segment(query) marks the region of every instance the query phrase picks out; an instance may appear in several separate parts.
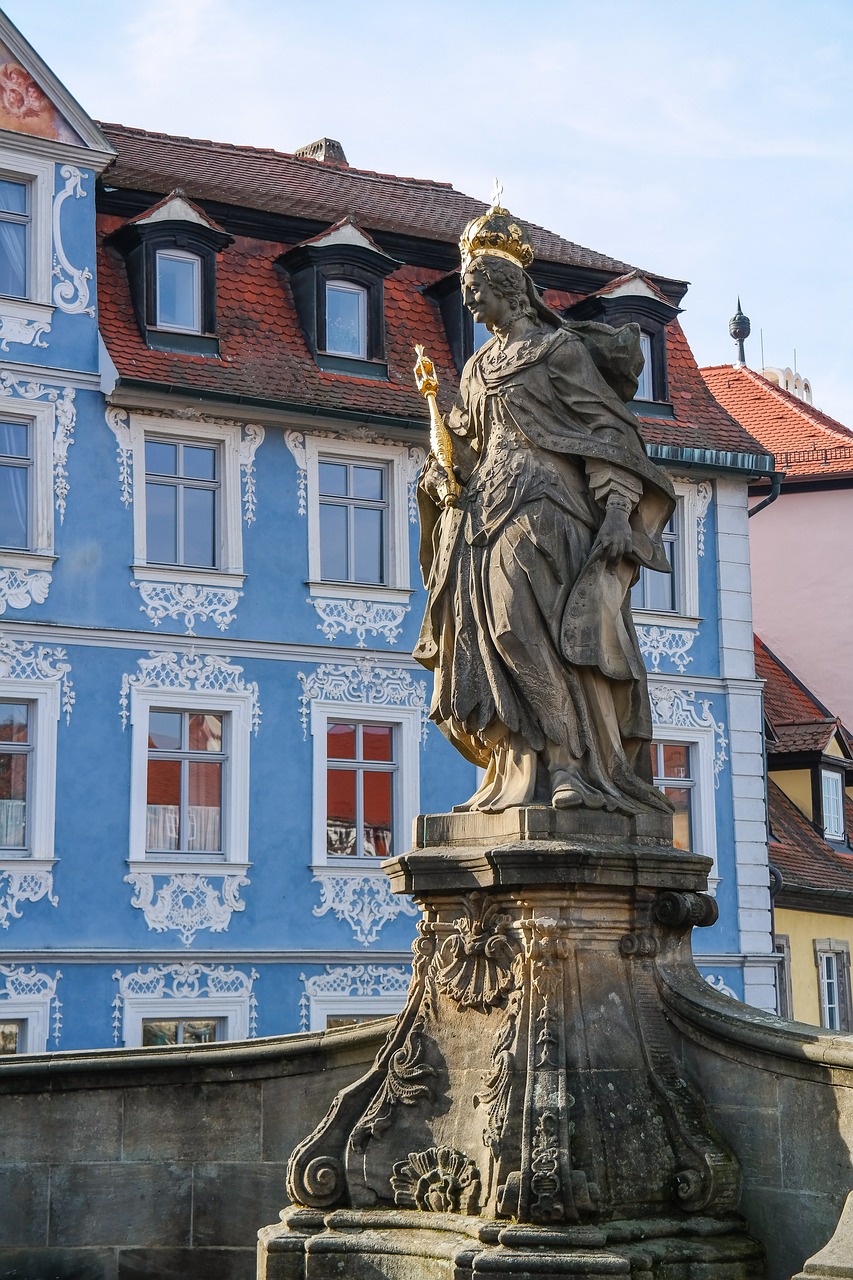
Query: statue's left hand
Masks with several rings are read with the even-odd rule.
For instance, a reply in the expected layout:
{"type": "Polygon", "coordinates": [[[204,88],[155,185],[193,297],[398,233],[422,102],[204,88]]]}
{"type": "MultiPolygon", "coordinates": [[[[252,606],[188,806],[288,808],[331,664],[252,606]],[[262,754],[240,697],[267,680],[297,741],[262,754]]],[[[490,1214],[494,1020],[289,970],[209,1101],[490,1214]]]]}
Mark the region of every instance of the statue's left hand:
{"type": "Polygon", "coordinates": [[[597,538],[592,550],[592,556],[601,555],[607,564],[614,565],[629,554],[632,548],[632,532],[627,515],[617,508],[609,508],[600,527],[597,538]]]}

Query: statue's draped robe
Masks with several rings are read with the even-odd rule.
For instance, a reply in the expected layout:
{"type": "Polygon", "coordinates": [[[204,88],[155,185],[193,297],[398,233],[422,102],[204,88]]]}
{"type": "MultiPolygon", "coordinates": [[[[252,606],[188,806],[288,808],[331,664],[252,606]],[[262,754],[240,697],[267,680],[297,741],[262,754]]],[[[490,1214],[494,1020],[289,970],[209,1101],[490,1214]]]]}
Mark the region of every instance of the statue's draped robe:
{"type": "Polygon", "coordinates": [[[428,460],[419,488],[422,529],[421,561],[429,599],[416,657],[436,675],[430,716],[468,759],[488,769],[485,780],[469,806],[498,809],[533,801],[546,772],[563,778],[587,804],[630,811],[666,803],[651,786],[649,750],[651,727],[646,675],[630,615],[629,592],[642,565],[668,572],[660,534],[675,505],[669,480],[648,460],[632,414],[606,382],[578,334],[569,327],[539,329],[504,355],[494,338],[474,355],[463,372],[458,400],[448,419],[462,491],[456,506],[443,509],[435,501],[435,462],[428,460]],[[616,490],[631,512],[632,554],[611,567],[592,550],[609,495],[616,490]]]}

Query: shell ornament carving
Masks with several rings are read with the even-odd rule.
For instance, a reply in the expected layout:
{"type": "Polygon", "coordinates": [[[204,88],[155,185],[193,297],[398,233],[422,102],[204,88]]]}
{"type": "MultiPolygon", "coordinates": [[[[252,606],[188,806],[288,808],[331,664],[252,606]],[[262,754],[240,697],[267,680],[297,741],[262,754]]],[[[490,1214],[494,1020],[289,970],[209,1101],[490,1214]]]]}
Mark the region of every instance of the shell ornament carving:
{"type": "Polygon", "coordinates": [[[455,932],[448,936],[441,945],[435,959],[435,984],[463,1008],[473,1008],[484,1011],[503,1003],[517,981],[514,963],[518,945],[511,932],[513,921],[510,915],[502,913],[498,904],[485,902],[481,895],[472,895],[466,904],[466,917],[455,920],[455,932]]]}
{"type": "Polygon", "coordinates": [[[423,1152],[409,1154],[406,1160],[394,1165],[391,1180],[396,1206],[440,1213],[477,1214],[479,1205],[480,1176],[475,1163],[461,1152],[452,1148],[433,1147],[423,1152]]]}

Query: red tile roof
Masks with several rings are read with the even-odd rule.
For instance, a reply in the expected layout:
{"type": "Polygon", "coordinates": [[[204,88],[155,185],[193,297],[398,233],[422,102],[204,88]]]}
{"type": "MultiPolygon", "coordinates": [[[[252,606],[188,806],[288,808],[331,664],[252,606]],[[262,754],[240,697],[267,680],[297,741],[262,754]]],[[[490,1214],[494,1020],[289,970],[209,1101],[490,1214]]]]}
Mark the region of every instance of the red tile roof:
{"type": "MultiPolygon", "coordinates": [[[[786,891],[805,890],[814,893],[832,894],[841,891],[844,895],[853,894],[853,853],[840,852],[825,842],[812,825],[772,779],[768,783],[768,795],[772,836],[768,848],[769,860],[782,871],[783,887],[777,901],[780,906],[785,906],[786,891]]],[[[853,830],[853,804],[848,800],[846,804],[846,823],[848,831],[853,830]]]]}
{"type": "Polygon", "coordinates": [[[756,675],[765,682],[764,691],[765,714],[775,730],[779,725],[825,723],[830,716],[829,712],[756,635],[754,639],[756,675]]]}
{"type": "Polygon", "coordinates": [[[755,371],[741,366],[716,366],[701,369],[703,378],[720,404],[769,450],[775,454],[778,469],[785,471],[790,479],[822,478],[853,475],[853,431],[797,397],[772,383],[755,371]]]}

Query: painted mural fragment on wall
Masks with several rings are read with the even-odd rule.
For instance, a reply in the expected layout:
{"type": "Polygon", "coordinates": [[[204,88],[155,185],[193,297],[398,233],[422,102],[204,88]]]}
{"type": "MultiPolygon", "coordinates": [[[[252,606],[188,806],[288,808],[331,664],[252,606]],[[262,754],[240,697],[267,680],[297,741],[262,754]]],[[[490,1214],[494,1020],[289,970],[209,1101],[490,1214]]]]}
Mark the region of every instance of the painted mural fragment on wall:
{"type": "Polygon", "coordinates": [[[78,144],[82,141],[38,85],[30,74],[16,59],[6,45],[0,42],[0,128],[47,138],[60,142],[78,144]]]}

